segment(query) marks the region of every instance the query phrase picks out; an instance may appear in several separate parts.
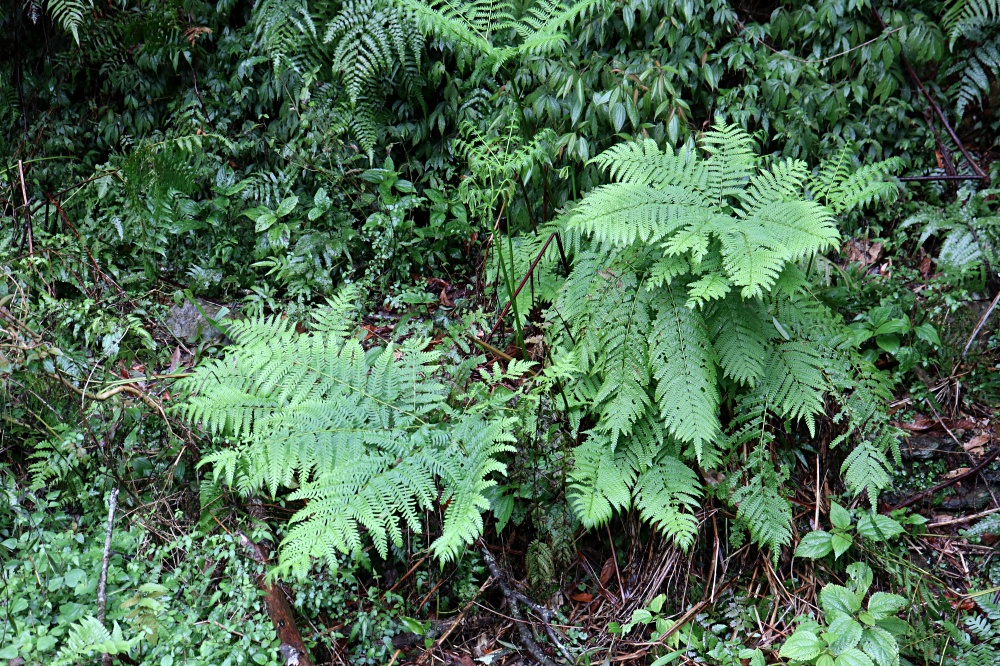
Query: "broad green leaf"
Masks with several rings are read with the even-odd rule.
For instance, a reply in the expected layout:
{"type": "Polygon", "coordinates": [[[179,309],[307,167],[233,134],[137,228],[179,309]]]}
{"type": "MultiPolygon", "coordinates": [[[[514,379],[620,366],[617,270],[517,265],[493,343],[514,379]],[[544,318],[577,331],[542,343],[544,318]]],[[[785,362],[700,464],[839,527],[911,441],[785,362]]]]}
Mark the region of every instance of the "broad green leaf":
{"type": "Polygon", "coordinates": [[[837,656],[834,662],[834,666],[875,666],[869,656],[857,649],[851,649],[837,656]]]}
{"type": "Polygon", "coordinates": [[[275,213],[278,217],[284,217],[291,213],[297,204],[299,200],[297,196],[290,196],[281,201],[275,213]]]}
{"type": "Polygon", "coordinates": [[[796,557],[815,559],[823,557],[830,553],[833,549],[831,541],[832,534],[822,530],[816,530],[806,534],[801,540],[794,553],[796,557]]]}
{"type": "Polygon", "coordinates": [[[835,502],[831,502],[830,515],[831,522],[833,526],[842,530],[845,530],[849,528],[851,520],[850,511],[835,502]]]}
{"type": "Polygon", "coordinates": [[[836,558],[838,558],[846,552],[853,544],[853,538],[848,534],[840,534],[834,533],[831,537],[831,545],[836,558]]]}
{"type": "Polygon", "coordinates": [[[852,615],[861,609],[861,600],[859,596],[845,587],[834,584],[828,584],[820,591],[820,603],[825,613],[829,616],[839,613],[852,615]]]}
{"type": "Polygon", "coordinates": [[[838,613],[830,623],[827,632],[833,636],[826,637],[834,654],[839,654],[856,647],[862,638],[863,628],[858,622],[848,615],[838,613]]]}
{"type": "Polygon", "coordinates": [[[818,656],[826,649],[827,645],[822,639],[812,632],[799,629],[794,632],[782,646],[780,652],[780,656],[801,661],[808,661],[814,659],[818,656]]]}
{"type": "Polygon", "coordinates": [[[940,346],[941,344],[940,338],[936,330],[933,325],[929,323],[926,323],[914,328],[914,332],[918,338],[936,346],[940,346]]]}
{"type": "Polygon", "coordinates": [[[903,527],[898,522],[891,518],[877,513],[872,512],[863,514],[858,518],[857,530],[859,535],[877,542],[885,541],[904,532],[903,527]]]}
{"type": "Polygon", "coordinates": [[[881,592],[877,592],[871,595],[868,604],[868,612],[877,620],[882,619],[897,613],[906,605],[907,601],[904,597],[897,595],[881,592]]]}
{"type": "Polygon", "coordinates": [[[877,627],[864,629],[860,647],[878,666],[894,666],[898,664],[899,654],[899,648],[894,636],[884,629],[877,627]]]}

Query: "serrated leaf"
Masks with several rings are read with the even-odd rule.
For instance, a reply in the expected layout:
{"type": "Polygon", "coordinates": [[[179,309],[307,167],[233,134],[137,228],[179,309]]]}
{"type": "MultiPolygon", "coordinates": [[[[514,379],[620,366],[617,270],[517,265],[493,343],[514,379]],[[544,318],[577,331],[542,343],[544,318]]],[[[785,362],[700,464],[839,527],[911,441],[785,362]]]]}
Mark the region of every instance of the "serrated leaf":
{"type": "Polygon", "coordinates": [[[820,604],[826,614],[830,616],[837,613],[852,615],[861,609],[861,600],[858,595],[842,586],[834,584],[828,584],[820,591],[820,604]]]}
{"type": "Polygon", "coordinates": [[[837,656],[834,662],[834,666],[875,666],[870,658],[860,650],[856,649],[851,649],[837,656]]]}
{"type": "Polygon", "coordinates": [[[830,517],[833,526],[842,530],[846,530],[850,525],[851,520],[850,511],[835,502],[831,502],[830,517]]]}
{"type": "Polygon", "coordinates": [[[853,539],[850,535],[834,533],[831,537],[831,545],[836,558],[838,558],[846,552],[853,544],[853,539]]]}
{"type": "Polygon", "coordinates": [[[782,646],[780,652],[780,656],[801,661],[807,661],[815,659],[826,649],[827,645],[822,639],[812,632],[799,629],[794,632],[782,646]]]}
{"type": "Polygon", "coordinates": [[[832,552],[833,548],[831,540],[832,534],[822,530],[816,530],[806,534],[801,540],[794,553],[796,557],[800,557],[812,559],[817,559],[823,557],[832,552]]]}
{"type": "Polygon", "coordinates": [[[876,621],[894,615],[898,612],[906,605],[907,601],[904,597],[888,593],[881,592],[877,592],[871,595],[868,604],[868,611],[876,621]]]}

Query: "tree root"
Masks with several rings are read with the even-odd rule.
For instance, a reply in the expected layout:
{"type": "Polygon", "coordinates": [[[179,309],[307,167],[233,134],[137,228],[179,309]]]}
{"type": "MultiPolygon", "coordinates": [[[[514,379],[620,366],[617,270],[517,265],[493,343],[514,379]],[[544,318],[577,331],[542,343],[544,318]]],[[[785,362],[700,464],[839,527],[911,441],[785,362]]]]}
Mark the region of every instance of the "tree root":
{"type": "Polygon", "coordinates": [[[552,643],[569,663],[573,663],[572,656],[558,638],[555,631],[550,622],[551,618],[550,610],[534,602],[524,595],[514,590],[508,585],[504,576],[492,555],[480,540],[480,550],[493,577],[501,589],[507,601],[511,615],[514,619],[523,644],[525,648],[537,662],[543,666],[555,666],[554,662],[549,659],[535,641],[528,623],[521,615],[518,604],[522,604],[537,614],[541,619],[547,634],[552,643]]]}

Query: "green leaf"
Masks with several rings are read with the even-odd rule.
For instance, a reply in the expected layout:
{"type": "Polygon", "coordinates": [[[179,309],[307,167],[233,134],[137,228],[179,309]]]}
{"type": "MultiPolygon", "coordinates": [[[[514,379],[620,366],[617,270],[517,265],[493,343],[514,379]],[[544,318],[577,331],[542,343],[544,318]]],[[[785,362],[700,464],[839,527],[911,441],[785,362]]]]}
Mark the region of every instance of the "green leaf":
{"type": "Polygon", "coordinates": [[[682,655],[683,651],[678,650],[658,658],[649,666],[664,666],[674,661],[682,655]]]}
{"type": "Polygon", "coordinates": [[[824,641],[815,634],[809,631],[800,630],[795,631],[781,647],[780,654],[782,657],[804,661],[813,660],[818,656],[826,649],[827,645],[824,641]]]}
{"type": "Polygon", "coordinates": [[[834,659],[831,655],[827,654],[823,654],[818,657],[815,663],[815,666],[834,666],[834,659]]]}
{"type": "Polygon", "coordinates": [[[853,544],[853,538],[848,534],[842,534],[834,533],[831,537],[831,545],[836,558],[838,558],[846,552],[853,544]]]}
{"type": "Polygon", "coordinates": [[[859,650],[855,649],[851,649],[837,656],[834,662],[834,666],[875,666],[870,658],[865,654],[859,650]]]}
{"type": "Polygon", "coordinates": [[[902,596],[881,592],[875,592],[870,598],[868,604],[868,612],[877,620],[885,618],[896,614],[907,604],[907,600],[902,596]]]}
{"type": "Polygon", "coordinates": [[[845,530],[849,528],[851,521],[850,511],[835,502],[831,502],[830,517],[833,526],[842,530],[845,530]]]}
{"type": "Polygon", "coordinates": [[[861,609],[861,600],[858,595],[844,587],[834,584],[828,584],[820,591],[820,603],[825,613],[829,616],[839,613],[852,615],[861,609]]]}
{"type": "Polygon", "coordinates": [[[893,334],[906,334],[910,329],[910,323],[908,319],[904,318],[897,318],[884,322],[875,329],[875,335],[878,336],[893,334]]]}
{"type": "Polygon", "coordinates": [[[268,230],[278,219],[274,214],[269,211],[260,214],[255,220],[255,232],[260,233],[268,230]]]}
{"type": "Polygon", "coordinates": [[[876,336],[876,343],[879,348],[891,354],[895,354],[900,348],[900,339],[898,335],[893,334],[891,335],[882,335],[876,336]]]}
{"type": "Polygon", "coordinates": [[[0,659],[12,660],[18,657],[18,648],[12,645],[8,645],[7,647],[0,649],[0,659]]]}
{"type": "Polygon", "coordinates": [[[933,325],[929,323],[926,323],[914,328],[914,332],[918,338],[927,342],[935,346],[940,346],[941,342],[938,334],[933,325]]]}
{"type": "Polygon", "coordinates": [[[290,196],[281,201],[275,213],[278,217],[284,217],[291,213],[297,204],[299,200],[297,196],[290,196]]]}
{"type": "Polygon", "coordinates": [[[864,562],[855,562],[847,567],[847,572],[850,578],[849,585],[852,590],[859,596],[859,599],[864,597],[867,593],[873,581],[873,573],[870,567],[864,562]]]}
{"type": "Polygon", "coordinates": [[[889,517],[873,512],[862,514],[859,518],[857,526],[858,534],[866,538],[876,542],[886,541],[904,532],[904,530],[900,523],[889,517]]]}
{"type": "Polygon", "coordinates": [[[884,629],[877,627],[864,629],[860,648],[879,666],[892,666],[898,663],[899,648],[894,636],[884,629]]]}
{"type": "Polygon", "coordinates": [[[823,557],[830,553],[833,549],[831,533],[821,530],[816,530],[806,534],[801,540],[794,553],[796,557],[815,559],[823,557]]]}
{"type": "Polygon", "coordinates": [[[863,627],[849,615],[839,614],[833,618],[828,627],[828,633],[832,635],[833,639],[827,638],[827,639],[834,654],[839,654],[845,651],[856,647],[862,638],[863,632],[863,627]]]}

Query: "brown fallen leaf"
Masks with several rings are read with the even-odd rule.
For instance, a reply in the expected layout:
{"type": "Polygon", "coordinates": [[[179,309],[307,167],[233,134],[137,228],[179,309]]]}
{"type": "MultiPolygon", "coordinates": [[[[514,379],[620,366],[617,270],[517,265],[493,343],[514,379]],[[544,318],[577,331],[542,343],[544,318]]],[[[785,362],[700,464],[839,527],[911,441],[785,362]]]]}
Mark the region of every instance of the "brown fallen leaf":
{"type": "Polygon", "coordinates": [[[959,467],[944,474],[941,478],[945,480],[954,478],[963,475],[970,471],[970,467],[959,467]]]}
{"type": "Polygon", "coordinates": [[[593,599],[593,595],[589,593],[584,592],[580,592],[569,596],[571,600],[581,603],[590,603],[593,599]]]}
{"type": "Polygon", "coordinates": [[[985,452],[985,445],[991,440],[991,436],[988,434],[981,434],[974,437],[968,442],[962,445],[965,451],[974,456],[982,456],[985,452]]]}
{"type": "Polygon", "coordinates": [[[602,586],[606,586],[615,571],[615,563],[613,558],[608,558],[606,562],[603,564],[599,579],[602,586]]]}

